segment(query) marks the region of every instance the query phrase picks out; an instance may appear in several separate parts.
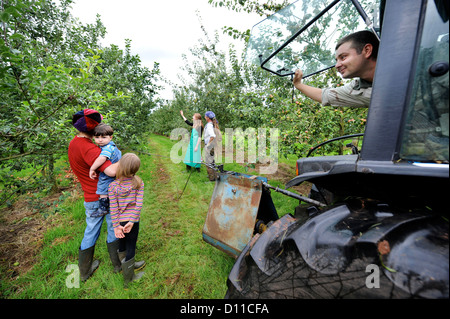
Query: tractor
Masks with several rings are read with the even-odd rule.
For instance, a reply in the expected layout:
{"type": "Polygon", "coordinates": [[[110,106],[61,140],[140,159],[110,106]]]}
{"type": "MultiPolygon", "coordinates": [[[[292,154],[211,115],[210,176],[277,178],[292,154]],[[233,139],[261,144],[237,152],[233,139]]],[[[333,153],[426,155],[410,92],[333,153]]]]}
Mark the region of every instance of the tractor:
{"type": "Polygon", "coordinates": [[[449,299],[449,210],[447,201],[449,172],[449,2],[445,0],[334,0],[298,0],[253,27],[247,50],[247,57],[272,74],[283,77],[292,76],[297,68],[302,68],[306,77],[334,67],[334,46],[340,35],[362,29],[372,30],[379,37],[380,44],[371,98],[361,147],[353,147],[352,154],[328,156],[307,156],[297,160],[297,174],[282,189],[271,186],[267,178],[219,169],[203,232],[203,240],[237,258],[228,278],[226,298],[239,299],[323,298],[328,299],[355,298],[399,299],[410,298],[449,299]],[[290,213],[279,218],[271,196],[271,190],[299,199],[299,205],[290,213]],[[313,55],[304,53],[310,36],[319,37],[321,47],[313,55]],[[305,182],[312,183],[311,191],[306,197],[287,190],[305,182]]]}

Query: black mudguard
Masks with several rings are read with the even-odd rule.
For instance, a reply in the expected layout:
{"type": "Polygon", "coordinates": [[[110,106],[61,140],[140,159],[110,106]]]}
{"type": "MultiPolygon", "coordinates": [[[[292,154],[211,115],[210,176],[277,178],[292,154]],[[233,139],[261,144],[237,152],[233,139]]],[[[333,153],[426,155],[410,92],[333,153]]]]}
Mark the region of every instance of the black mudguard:
{"type": "Polygon", "coordinates": [[[363,255],[365,260],[378,265],[384,274],[393,284],[413,297],[426,298],[449,298],[449,255],[448,220],[441,216],[435,215],[426,209],[403,212],[380,202],[357,199],[334,207],[310,217],[303,222],[287,214],[275,222],[262,234],[252,239],[238,258],[229,276],[229,285],[232,284],[237,291],[242,291],[248,269],[248,258],[252,259],[262,273],[269,276],[281,271],[276,258],[282,254],[286,243],[294,243],[304,263],[316,273],[330,276],[344,274],[348,266],[363,255]]]}

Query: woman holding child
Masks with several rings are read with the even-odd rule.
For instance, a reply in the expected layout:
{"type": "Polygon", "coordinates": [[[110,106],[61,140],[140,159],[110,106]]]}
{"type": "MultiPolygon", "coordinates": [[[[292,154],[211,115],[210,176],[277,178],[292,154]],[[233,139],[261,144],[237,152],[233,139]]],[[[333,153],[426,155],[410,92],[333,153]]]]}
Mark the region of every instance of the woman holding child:
{"type": "MultiPolygon", "coordinates": [[[[132,229],[124,229],[122,225],[114,227],[111,218],[111,214],[101,215],[97,214],[99,207],[99,195],[97,192],[98,175],[90,173],[91,168],[101,153],[100,147],[93,143],[94,130],[101,122],[103,118],[101,114],[97,111],[92,109],[83,109],[72,116],[72,124],[78,131],[75,137],[70,141],[68,151],[68,156],[71,169],[77,177],[81,185],[84,196],[84,203],[86,218],[86,226],[83,238],[79,247],[78,262],[81,280],[86,281],[99,266],[99,261],[93,259],[96,242],[100,234],[103,221],[105,220],[107,224],[107,246],[111,262],[114,267],[114,272],[118,272],[122,270],[122,266],[121,259],[131,256],[125,249],[130,247],[134,252],[133,245],[125,245],[118,240],[123,237],[132,229]],[[120,237],[116,237],[117,231],[115,228],[122,230],[120,237]]],[[[115,177],[119,167],[119,162],[112,164],[109,158],[95,170],[102,172],[111,177],[115,177]]],[[[146,263],[140,262],[135,263],[133,257],[133,264],[134,268],[140,268],[146,263]]],[[[135,279],[133,272],[133,276],[126,278],[124,283],[135,279]]],[[[137,240],[137,234],[138,226],[136,226],[133,233],[137,240]]],[[[136,217],[134,222],[137,222],[136,217]]]]}

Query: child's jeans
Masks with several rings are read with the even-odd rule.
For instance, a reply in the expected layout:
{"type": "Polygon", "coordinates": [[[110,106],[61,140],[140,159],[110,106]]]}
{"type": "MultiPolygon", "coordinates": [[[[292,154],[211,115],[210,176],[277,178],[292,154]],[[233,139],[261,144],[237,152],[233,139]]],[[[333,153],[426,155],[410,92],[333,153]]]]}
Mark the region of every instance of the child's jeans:
{"type": "Polygon", "coordinates": [[[99,179],[97,185],[97,189],[96,194],[101,195],[107,195],[108,193],[109,184],[116,179],[114,178],[116,177],[111,177],[102,172],[99,175],[99,179]]]}

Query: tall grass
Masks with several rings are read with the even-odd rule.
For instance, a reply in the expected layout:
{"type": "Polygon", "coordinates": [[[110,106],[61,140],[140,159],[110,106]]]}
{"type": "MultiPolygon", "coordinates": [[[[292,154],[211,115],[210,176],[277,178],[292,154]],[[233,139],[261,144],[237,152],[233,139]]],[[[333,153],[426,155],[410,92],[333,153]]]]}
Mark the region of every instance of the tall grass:
{"type": "MultiPolygon", "coordinates": [[[[189,176],[183,163],[175,164],[169,158],[170,151],[175,142],[163,136],[151,135],[145,153],[137,152],[142,162],[139,174],[145,182],[144,204],[142,212],[136,258],[147,262],[144,276],[140,281],[132,283],[127,290],[123,289],[123,281],[122,274],[113,274],[106,246],[106,225],[104,225],[95,250],[95,258],[101,261],[99,268],[89,280],[73,288],[67,287],[66,282],[70,275],[70,266],[78,263],[78,250],[85,228],[85,215],[82,198],[75,200],[68,200],[63,204],[66,208],[54,218],[54,222],[45,234],[38,259],[31,271],[10,281],[1,281],[2,296],[6,298],[27,298],[86,299],[99,298],[112,299],[119,298],[210,299],[223,298],[226,292],[226,280],[235,260],[202,240],[202,230],[214,186],[207,178],[206,169],[203,165],[200,173],[194,172],[189,176]],[[183,193],[184,188],[189,177],[189,181],[183,193]]],[[[293,211],[298,201],[272,191],[272,197],[280,216],[293,211]]],[[[245,172],[246,168],[238,164],[226,164],[224,169],[245,172]]],[[[286,165],[292,166],[296,161],[292,158],[284,161],[286,165]]],[[[283,186],[280,181],[273,180],[269,182],[275,186],[283,186]]],[[[133,150],[122,150],[123,153],[133,150]]]]}

